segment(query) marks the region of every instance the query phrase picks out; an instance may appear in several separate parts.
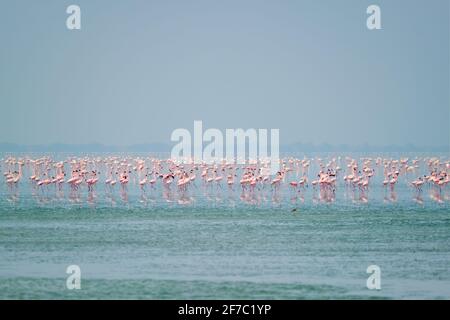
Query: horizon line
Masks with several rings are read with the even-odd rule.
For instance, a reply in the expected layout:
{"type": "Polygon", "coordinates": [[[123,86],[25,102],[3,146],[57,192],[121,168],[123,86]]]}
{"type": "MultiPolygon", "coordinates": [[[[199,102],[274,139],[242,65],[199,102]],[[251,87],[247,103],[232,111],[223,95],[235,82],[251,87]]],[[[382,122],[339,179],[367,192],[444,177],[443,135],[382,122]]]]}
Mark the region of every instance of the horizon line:
{"type": "MultiPolygon", "coordinates": [[[[95,152],[141,152],[170,152],[172,146],[168,143],[157,142],[141,143],[122,145],[112,145],[94,142],[92,143],[61,143],[35,144],[27,144],[0,142],[0,152],[56,152],[60,151],[67,152],[80,152],[84,151],[95,152]]],[[[286,152],[321,151],[331,151],[336,152],[341,151],[345,152],[358,151],[363,151],[368,152],[372,151],[385,152],[393,152],[397,151],[408,152],[450,152],[450,145],[446,146],[418,146],[411,143],[400,145],[390,144],[392,145],[378,145],[365,143],[357,145],[341,144],[298,142],[280,145],[280,151],[286,152]]]]}

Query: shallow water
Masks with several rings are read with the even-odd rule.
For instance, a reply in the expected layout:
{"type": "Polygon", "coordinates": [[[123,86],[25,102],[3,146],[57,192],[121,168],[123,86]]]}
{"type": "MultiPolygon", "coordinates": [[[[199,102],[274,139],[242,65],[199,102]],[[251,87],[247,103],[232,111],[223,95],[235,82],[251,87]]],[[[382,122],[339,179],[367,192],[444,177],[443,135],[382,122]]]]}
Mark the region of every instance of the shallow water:
{"type": "Polygon", "coordinates": [[[221,299],[362,299],[369,298],[384,299],[399,298],[450,299],[450,204],[446,198],[439,203],[435,201],[431,190],[425,190],[421,196],[423,202],[417,201],[417,195],[405,183],[398,186],[395,196],[375,184],[367,196],[368,202],[360,200],[360,194],[338,185],[335,201],[330,203],[321,200],[311,187],[298,194],[285,187],[277,196],[269,189],[250,199],[242,198],[240,190],[229,191],[218,188],[205,189],[199,184],[195,190],[182,197],[175,193],[167,195],[160,189],[148,190],[144,197],[138,188],[130,188],[125,199],[118,190],[109,195],[99,186],[91,200],[86,191],[71,199],[67,190],[59,198],[54,191],[36,193],[25,183],[13,195],[2,182],[0,190],[0,298],[59,299],[139,298],[152,299],[202,298],[221,299]],[[80,266],[82,275],[81,290],[66,290],[66,267],[73,264],[80,266]],[[367,267],[373,263],[381,268],[381,290],[366,289],[367,267]]]}

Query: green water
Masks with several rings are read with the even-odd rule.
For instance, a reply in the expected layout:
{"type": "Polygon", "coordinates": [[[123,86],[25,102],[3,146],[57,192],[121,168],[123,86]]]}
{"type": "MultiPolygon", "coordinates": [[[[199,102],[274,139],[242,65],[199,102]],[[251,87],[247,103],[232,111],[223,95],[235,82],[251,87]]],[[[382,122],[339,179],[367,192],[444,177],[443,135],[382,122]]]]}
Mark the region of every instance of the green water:
{"type": "Polygon", "coordinates": [[[72,207],[0,206],[0,298],[5,299],[200,299],[337,299],[397,298],[450,299],[450,217],[448,205],[345,205],[307,204],[292,213],[291,206],[264,208],[248,206],[229,208],[225,206],[195,207],[126,207],[107,208],[72,207]],[[74,264],[81,268],[81,290],[66,289],[66,267],[74,264]],[[381,269],[381,290],[370,290],[366,288],[367,266],[377,264],[381,269]]]}

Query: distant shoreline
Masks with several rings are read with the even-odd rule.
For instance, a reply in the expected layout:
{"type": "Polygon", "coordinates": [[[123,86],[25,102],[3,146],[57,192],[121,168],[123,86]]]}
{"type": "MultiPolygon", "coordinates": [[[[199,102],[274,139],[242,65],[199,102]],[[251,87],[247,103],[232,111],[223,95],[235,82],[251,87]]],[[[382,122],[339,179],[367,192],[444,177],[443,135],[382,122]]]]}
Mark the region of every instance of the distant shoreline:
{"type": "MultiPolygon", "coordinates": [[[[96,143],[88,144],[65,144],[57,143],[51,144],[25,145],[10,143],[0,143],[0,152],[92,152],[96,153],[113,152],[142,152],[171,153],[172,144],[157,143],[139,144],[124,146],[108,145],[96,143]]],[[[400,146],[394,145],[384,146],[366,145],[352,146],[343,144],[339,145],[320,144],[316,145],[307,143],[297,143],[293,144],[280,145],[280,152],[286,153],[323,152],[381,152],[385,153],[392,152],[402,152],[406,153],[413,152],[450,152],[450,146],[432,146],[426,147],[422,146],[406,145],[400,146]]]]}

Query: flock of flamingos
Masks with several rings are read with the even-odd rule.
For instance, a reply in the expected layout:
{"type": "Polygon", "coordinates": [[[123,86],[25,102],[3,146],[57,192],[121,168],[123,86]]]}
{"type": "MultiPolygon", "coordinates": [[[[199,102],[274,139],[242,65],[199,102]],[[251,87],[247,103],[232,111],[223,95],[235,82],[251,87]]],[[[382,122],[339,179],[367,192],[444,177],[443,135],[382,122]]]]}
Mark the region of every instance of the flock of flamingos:
{"type": "Polygon", "coordinates": [[[95,199],[99,189],[111,196],[117,188],[126,202],[128,189],[133,187],[141,191],[141,198],[145,199],[147,194],[158,194],[158,190],[163,190],[163,200],[190,203],[191,195],[197,190],[213,193],[224,193],[238,190],[241,194],[241,200],[252,203],[258,203],[259,196],[270,195],[276,200],[281,189],[288,190],[303,201],[306,189],[313,190],[313,199],[328,202],[334,202],[337,188],[344,188],[352,194],[353,198],[366,203],[370,189],[377,186],[385,189],[386,199],[392,202],[396,200],[396,185],[401,184],[410,187],[416,201],[423,202],[422,194],[425,189],[429,191],[430,198],[441,203],[449,200],[448,188],[450,171],[450,160],[434,157],[389,159],[380,157],[365,158],[337,157],[329,159],[313,158],[300,159],[292,157],[280,159],[279,171],[274,175],[270,175],[270,163],[266,161],[257,161],[247,160],[245,164],[238,164],[224,160],[210,164],[187,161],[179,163],[171,159],[117,156],[95,157],[69,157],[62,161],[57,161],[47,156],[36,158],[11,156],[0,160],[0,165],[8,191],[12,194],[17,194],[21,184],[29,184],[35,194],[65,196],[64,190],[69,190],[70,199],[80,199],[80,195],[87,192],[89,200],[95,199]]]}

